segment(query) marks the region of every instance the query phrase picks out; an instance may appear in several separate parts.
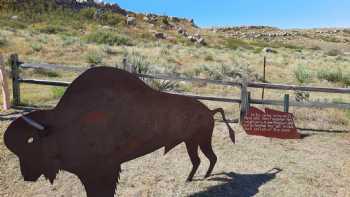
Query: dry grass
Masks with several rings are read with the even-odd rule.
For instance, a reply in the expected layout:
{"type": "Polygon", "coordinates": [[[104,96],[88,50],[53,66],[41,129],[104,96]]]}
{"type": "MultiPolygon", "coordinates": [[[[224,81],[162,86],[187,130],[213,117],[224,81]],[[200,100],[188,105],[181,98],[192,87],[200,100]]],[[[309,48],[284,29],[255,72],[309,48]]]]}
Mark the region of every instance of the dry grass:
{"type": "MultiPolygon", "coordinates": [[[[163,157],[163,149],[126,163],[121,166],[123,170],[117,192],[118,196],[140,196],[144,197],[161,196],[167,197],[192,196],[196,197],[213,196],[225,197],[230,196],[327,196],[337,196],[341,197],[350,195],[350,191],[348,187],[350,183],[350,161],[348,157],[350,150],[350,134],[316,133],[307,132],[311,135],[301,140],[271,140],[264,138],[248,136],[236,125],[237,135],[237,144],[233,145],[229,140],[226,127],[218,122],[213,139],[213,147],[218,156],[218,161],[213,176],[206,180],[202,180],[209,163],[201,153],[202,163],[193,183],[186,183],[185,179],[190,170],[191,165],[186,152],[184,144],[179,146],[163,157]],[[278,174],[275,168],[281,169],[278,174]]],[[[0,142],[0,195],[13,197],[26,196],[40,196],[44,195],[53,196],[84,196],[84,190],[77,178],[65,172],[60,173],[54,185],[50,186],[48,182],[42,178],[36,183],[23,182],[19,170],[18,161],[14,155],[8,152],[4,146],[1,137],[0,142]]],[[[1,136],[9,121],[2,119],[0,134],[1,136]]],[[[7,119],[9,115],[3,114],[2,118],[7,119]]]]}

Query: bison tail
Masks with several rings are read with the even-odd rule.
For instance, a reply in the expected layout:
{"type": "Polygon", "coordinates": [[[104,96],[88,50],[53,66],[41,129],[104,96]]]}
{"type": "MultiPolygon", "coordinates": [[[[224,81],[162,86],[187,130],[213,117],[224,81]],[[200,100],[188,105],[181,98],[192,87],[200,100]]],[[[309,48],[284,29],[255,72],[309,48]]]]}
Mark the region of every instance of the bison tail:
{"type": "Polygon", "coordinates": [[[217,113],[220,113],[222,116],[223,121],[224,121],[227,126],[229,130],[229,135],[231,140],[235,145],[235,133],[234,131],[229,124],[226,118],[224,110],[221,108],[216,108],[218,109],[211,110],[211,112],[213,116],[217,113]]]}

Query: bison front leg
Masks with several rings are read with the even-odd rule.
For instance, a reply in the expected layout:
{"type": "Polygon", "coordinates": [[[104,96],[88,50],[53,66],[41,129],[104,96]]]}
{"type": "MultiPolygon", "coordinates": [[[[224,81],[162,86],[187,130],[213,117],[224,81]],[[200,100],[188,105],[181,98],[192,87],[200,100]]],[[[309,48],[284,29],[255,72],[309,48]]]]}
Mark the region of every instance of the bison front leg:
{"type": "Polygon", "coordinates": [[[117,171],[113,170],[109,171],[105,169],[103,171],[105,172],[102,172],[97,169],[92,172],[88,175],[80,176],[79,177],[84,186],[86,191],[87,197],[114,197],[114,196],[116,189],[116,185],[119,178],[120,170],[120,166],[117,171]]]}
{"type": "Polygon", "coordinates": [[[116,186],[116,180],[108,177],[100,177],[99,179],[87,178],[83,180],[81,180],[85,188],[87,197],[114,197],[116,186]]]}
{"type": "Polygon", "coordinates": [[[187,151],[191,160],[193,167],[187,179],[188,182],[192,181],[193,177],[197,170],[200,164],[200,159],[198,155],[198,144],[190,141],[189,140],[186,144],[187,151]]]}

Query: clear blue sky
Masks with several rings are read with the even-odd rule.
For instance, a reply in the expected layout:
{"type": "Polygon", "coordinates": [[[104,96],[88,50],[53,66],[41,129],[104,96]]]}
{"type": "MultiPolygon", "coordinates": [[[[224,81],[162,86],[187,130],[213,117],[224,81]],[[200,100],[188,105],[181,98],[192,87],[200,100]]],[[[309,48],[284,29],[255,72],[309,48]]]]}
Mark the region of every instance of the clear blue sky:
{"type": "Polygon", "coordinates": [[[257,25],[266,25],[284,28],[302,28],[325,27],[350,27],[350,0],[201,0],[112,0],[105,0],[105,2],[115,2],[125,9],[137,12],[149,12],[189,18],[193,18],[198,26],[203,27],[222,26],[257,25]]]}

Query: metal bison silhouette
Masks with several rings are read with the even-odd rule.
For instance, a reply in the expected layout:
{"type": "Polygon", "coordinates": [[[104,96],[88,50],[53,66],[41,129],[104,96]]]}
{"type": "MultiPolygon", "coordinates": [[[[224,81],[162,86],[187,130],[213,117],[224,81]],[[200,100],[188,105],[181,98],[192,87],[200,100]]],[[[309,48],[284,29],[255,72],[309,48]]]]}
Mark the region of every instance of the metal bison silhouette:
{"type": "Polygon", "coordinates": [[[235,142],[234,132],[227,122],[222,109],[210,110],[200,102],[189,97],[174,95],[157,91],[151,88],[134,75],[122,70],[106,67],[96,67],[88,70],[77,78],[66,91],[64,95],[56,107],[51,110],[39,110],[28,114],[13,121],[5,132],[4,139],[6,146],[19,157],[21,172],[25,181],[35,181],[43,174],[52,184],[59,170],[64,170],[76,174],[84,186],[88,197],[113,197],[121,169],[122,163],[150,153],[165,146],[165,154],[181,142],[185,142],[193,167],[187,180],[191,181],[200,163],[198,152],[198,146],[210,161],[210,166],[205,176],[209,177],[218,159],[212,149],[211,141],[214,125],[213,114],[220,112],[228,127],[231,140],[235,142]]]}

